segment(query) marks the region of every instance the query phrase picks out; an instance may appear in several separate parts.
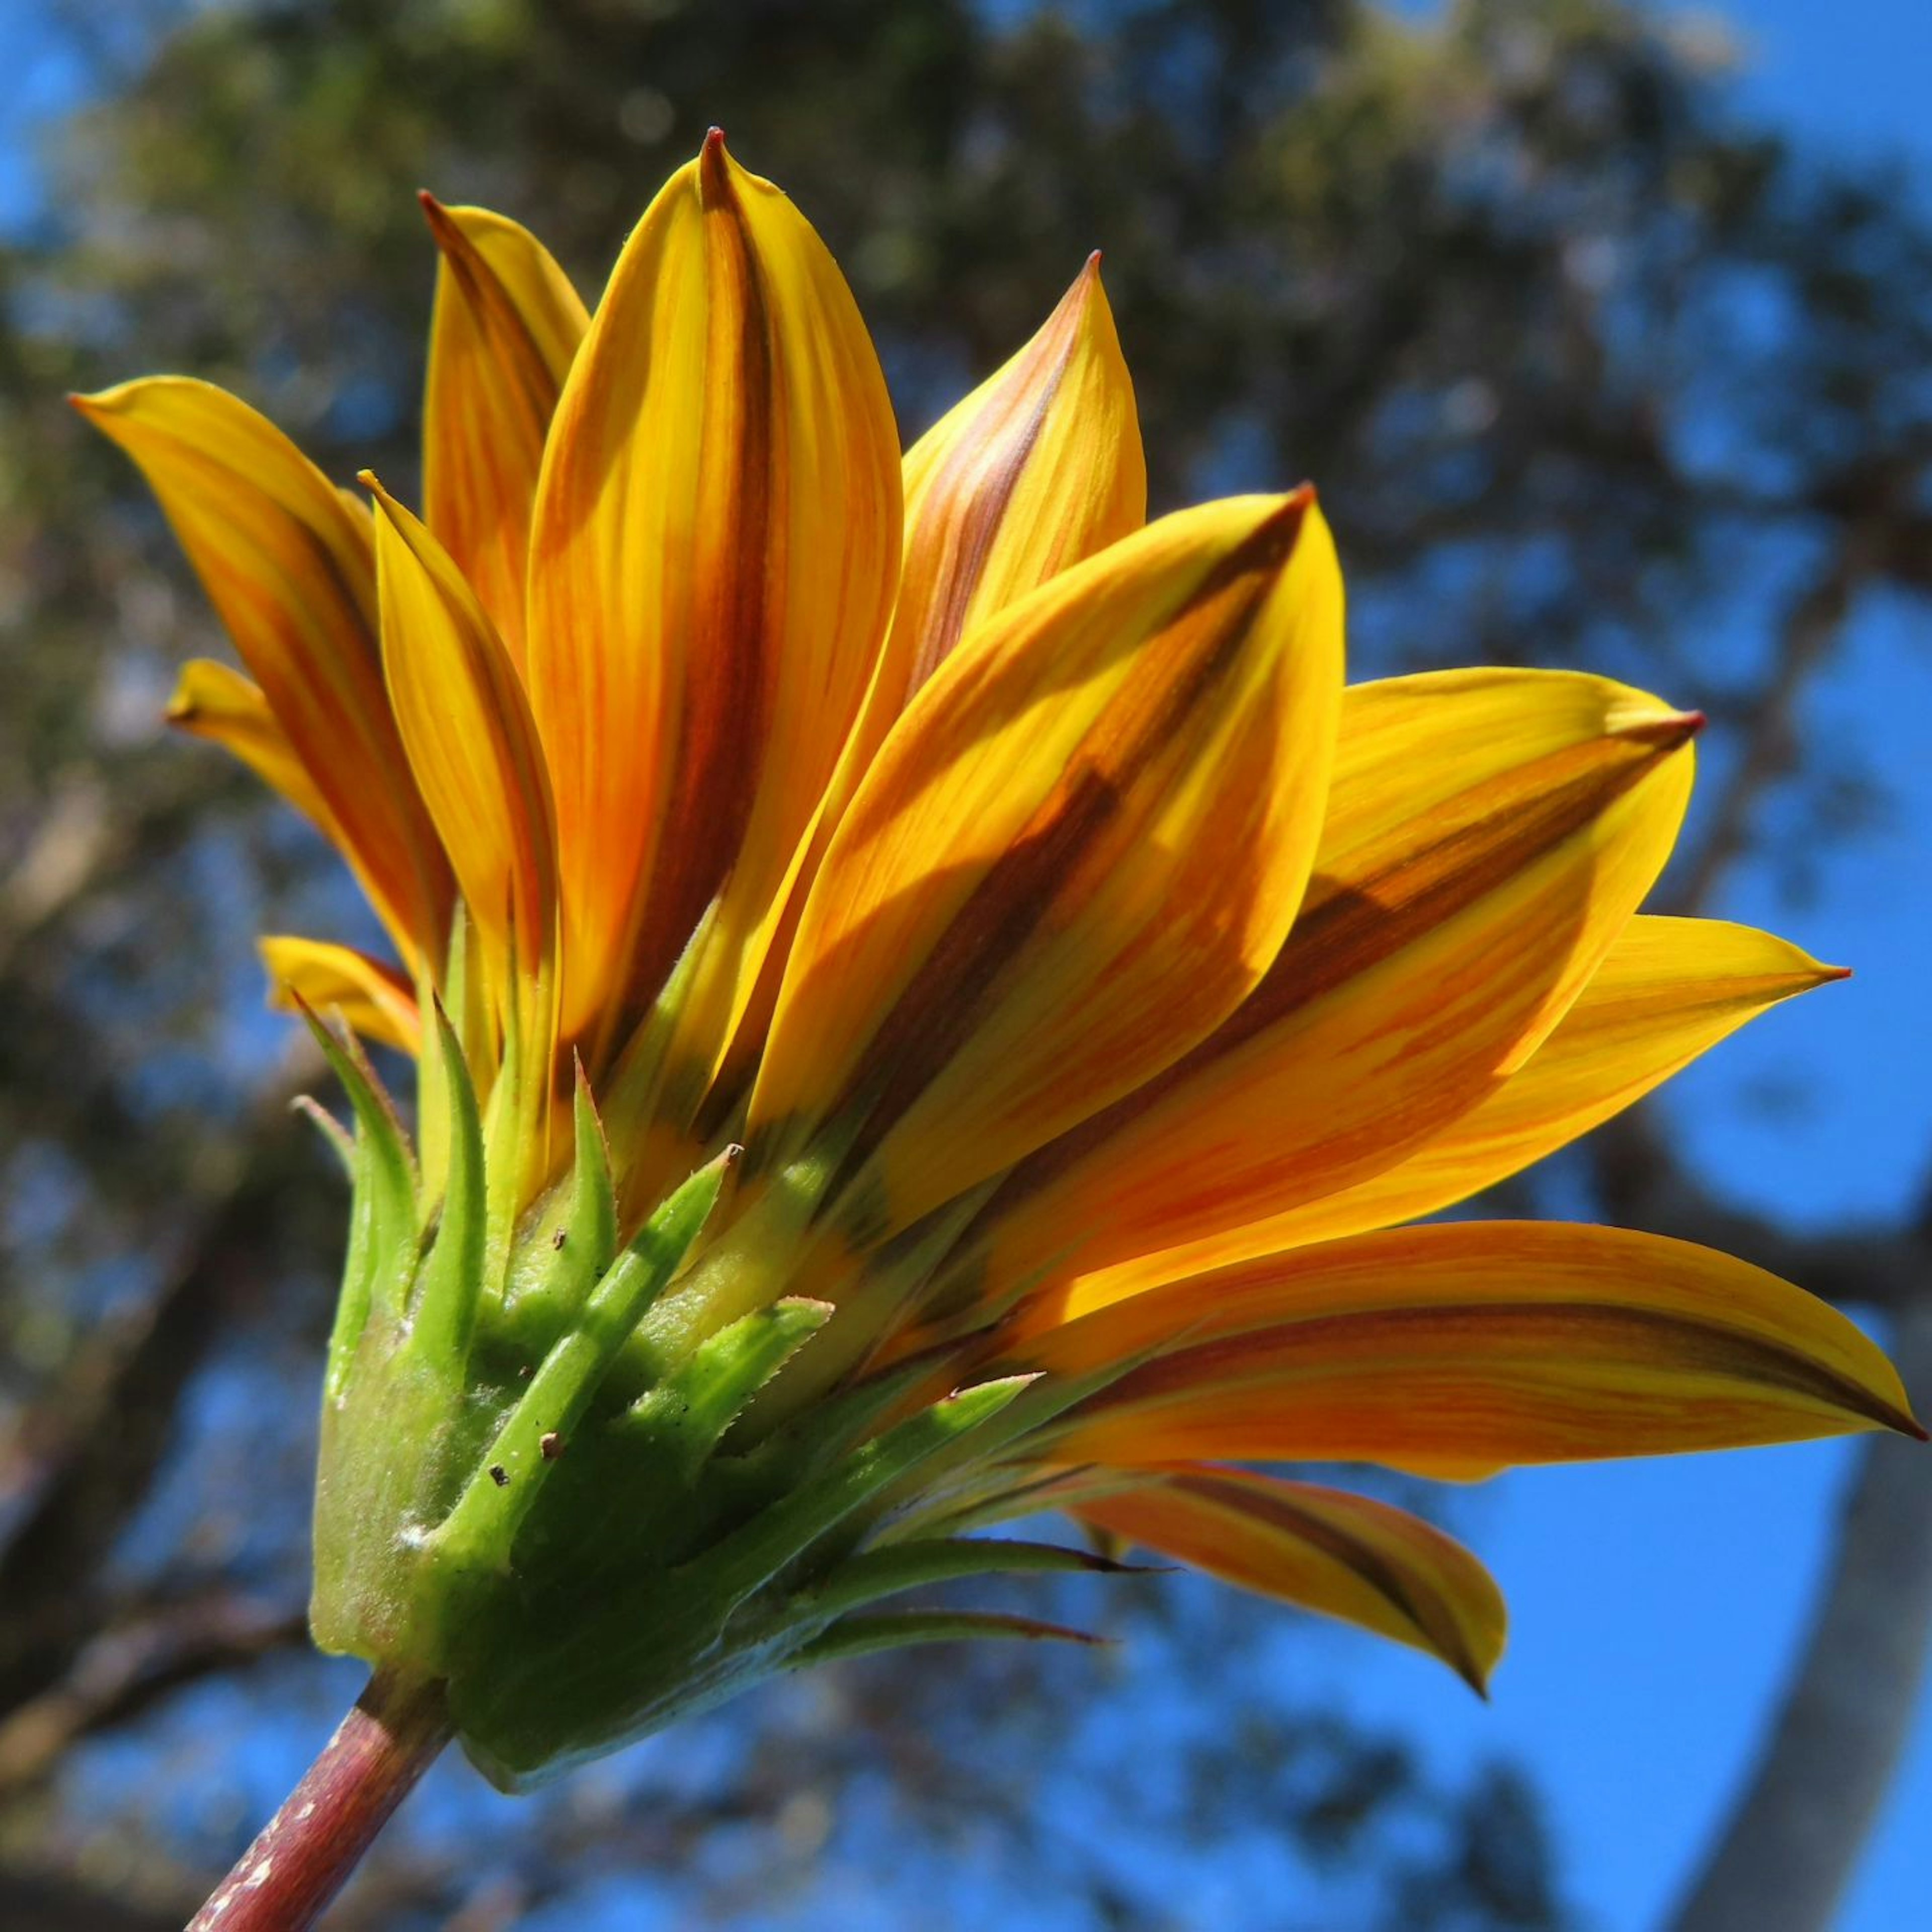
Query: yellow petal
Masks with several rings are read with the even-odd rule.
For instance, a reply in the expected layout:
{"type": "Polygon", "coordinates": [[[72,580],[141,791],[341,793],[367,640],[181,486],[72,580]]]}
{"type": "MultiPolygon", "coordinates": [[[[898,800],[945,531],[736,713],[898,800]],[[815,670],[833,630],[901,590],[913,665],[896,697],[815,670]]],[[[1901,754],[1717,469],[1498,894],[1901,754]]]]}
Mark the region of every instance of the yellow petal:
{"type": "Polygon", "coordinates": [[[1145,512],[1145,469],[1131,383],[1098,273],[1096,254],[1035,338],[925,435],[904,458],[905,529],[898,598],[879,673],[786,887],[786,903],[759,961],[738,963],[722,1024],[707,1013],[715,1064],[728,1051],[732,1065],[719,1081],[725,1105],[740,1096],[768,1028],[797,917],[835,830],[894,717],[964,635],[1057,574],[1143,526],[1145,512]]]}
{"type": "Polygon", "coordinates": [[[1531,1054],[1586,985],[1669,856],[1692,782],[1689,737],[1700,721],[1610,680],[1557,671],[1472,671],[1399,679],[1349,690],[1322,843],[1306,898],[1288,944],[1258,990],[1220,1030],[1163,1078],[1028,1163],[989,1207],[980,1240],[964,1249],[955,1270],[977,1270],[994,1293],[1045,1268],[1078,1280],[1072,1308],[1088,1308],[1156,1280],[1280,1246],[1295,1210],[1386,1166],[1482,1100],[1531,1054]]]}
{"type": "Polygon", "coordinates": [[[896,725],[834,838],[800,922],[751,1109],[749,1172],[807,1154],[856,1168],[845,1219],[877,1238],[965,1190],[1172,1063],[1237,1006],[1274,958],[1302,896],[1326,791],[1340,694],[1342,594],[1331,542],[1310,492],[1283,499],[1234,499],[1168,518],[1053,580],[981,632],[944,665],[896,725]]]}
{"type": "Polygon", "coordinates": [[[777,189],[735,166],[717,137],[660,193],[626,246],[566,386],[545,454],[533,522],[527,671],[533,707],[555,779],[568,941],[568,1028],[574,1034],[650,999],[728,874],[734,904],[712,930],[752,964],[782,880],[872,678],[892,600],[901,533],[897,439],[880,368],[847,288],[816,235],[777,189]]]}
{"type": "Polygon", "coordinates": [[[1845,975],[1770,934],[1718,921],[1639,915],[1629,922],[1577,1000],[1529,1060],[1485,1100],[1394,1166],[1281,1218],[1280,1231],[1295,1240],[1322,1240],[1424,1216],[1470,1196],[1534,1163],[1627,1107],[1692,1060],[1775,1004],[1845,975]]]}
{"type": "Polygon", "coordinates": [[[76,400],[76,406],[140,466],[291,748],[324,803],[329,822],[406,958],[440,954],[449,926],[450,886],[447,868],[404,758],[384,690],[375,633],[375,597],[368,536],[322,475],[273,426],[238,400],[203,382],[161,376],[76,400]]]}
{"type": "Polygon", "coordinates": [[[184,731],[222,745],[339,845],[341,838],[326,803],[272,712],[259,686],[215,659],[196,658],[184,664],[166,710],[167,721],[184,731]]]}
{"type": "Polygon", "coordinates": [[[1918,1435],[1898,1378],[1880,1350],[1840,1312],[1788,1282],[1720,1252],[1642,1232],[1558,1223],[1466,1222],[1385,1231],[1279,1253],[1148,1290],[1050,1332],[1018,1352],[1025,1366],[1074,1374],[1158,1352],[1093,1401],[1052,1451],[1056,1461],[1142,1465],[1190,1460],[1336,1460],[1382,1463],[1436,1476],[1475,1476],[1514,1465],[1715,1449],[1815,1438],[1885,1426],[1918,1435]]]}
{"type": "Polygon", "coordinates": [[[416,1056],[421,1050],[421,1016],[412,988],[399,972],[365,953],[337,944],[293,935],[273,935],[258,940],[258,948],[270,982],[270,1004],[280,1010],[294,1012],[305,1006],[314,1012],[337,1012],[357,1034],[416,1056]]]}
{"type": "Polygon", "coordinates": [[[501,1007],[509,1010],[513,982],[554,982],[557,907],[555,827],[548,775],[520,682],[487,613],[434,535],[364,472],[377,506],[376,545],[384,657],[392,700],[406,750],[479,934],[501,1007]]]}
{"type": "Polygon", "coordinates": [[[1504,1601],[1492,1576],[1469,1551],[1424,1521],[1381,1502],[1331,1489],[1240,1471],[1202,1466],[1170,1470],[1077,1508],[1072,1514],[1128,1543],[1184,1562],[1241,1587],[1348,1622],[1438,1657],[1480,1693],[1502,1651],[1508,1625],[1504,1601]]]}
{"type": "Polygon", "coordinates": [[[1100,278],[1096,254],[1033,340],[926,434],[904,458],[905,542],[892,649],[908,680],[907,696],[925,682],[970,631],[1062,571],[1142,526],[1146,517],[1146,474],[1132,386],[1100,278]]]}
{"type": "Polygon", "coordinates": [[[442,206],[425,193],[422,201],[441,254],[425,390],[423,463],[425,520],[478,595],[514,662],[524,658],[526,571],[532,506],[546,435],[563,384],[590,319],[580,297],[542,244],[518,224],[480,208],[442,206]]]}

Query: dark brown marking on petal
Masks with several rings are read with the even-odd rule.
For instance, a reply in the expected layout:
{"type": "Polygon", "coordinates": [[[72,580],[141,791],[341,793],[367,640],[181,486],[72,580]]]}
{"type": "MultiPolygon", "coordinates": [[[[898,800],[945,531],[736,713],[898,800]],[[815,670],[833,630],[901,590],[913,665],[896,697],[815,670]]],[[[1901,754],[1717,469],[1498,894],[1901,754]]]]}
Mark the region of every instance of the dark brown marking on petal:
{"type": "Polygon", "coordinates": [[[723,526],[700,529],[693,570],[694,596],[686,636],[669,644],[683,664],[685,697],[646,926],[642,926],[631,982],[634,1001],[652,998],[736,861],[752,814],[769,729],[775,632],[784,614],[773,608],[772,585],[784,578],[785,453],[775,431],[782,387],[767,290],[718,130],[712,130],[701,154],[698,186],[704,218],[710,335],[701,462],[730,470],[723,526]]]}
{"type": "Polygon", "coordinates": [[[432,234],[457,290],[469,308],[481,335],[500,350],[496,374],[514,382],[541,443],[560,393],[561,378],[550,368],[526,320],[468,234],[428,190],[418,195],[432,234]]]}
{"type": "Polygon", "coordinates": [[[1296,541],[1310,498],[1299,496],[1211,570],[1162,627],[1160,650],[1142,651],[1140,661],[1060,778],[943,932],[875,1033],[827,1120],[850,1123],[856,1112],[865,1115],[865,1132],[841,1179],[842,1183],[977,1030],[987,1010],[1006,995],[1004,975],[1107,830],[1149,766],[1166,751],[1238,662],[1255,621],[1296,541]]]}
{"type": "Polygon", "coordinates": [[[1322,1552],[1357,1576],[1412,1625],[1468,1682],[1480,1689],[1483,1674],[1456,1622],[1438,1594],[1414,1589],[1411,1576],[1372,1546],[1294,1503],[1290,1496],[1280,1490],[1228,1483],[1203,1473],[1173,1478],[1170,1486],[1219,1510],[1247,1517],[1322,1552]]]}
{"type": "Polygon", "coordinates": [[[918,651],[910,668],[907,698],[916,693],[958,644],[974,590],[1071,361],[1094,286],[1094,263],[1090,260],[999,393],[981,411],[981,422],[991,424],[952,452],[927,492],[926,514],[908,545],[903,576],[905,589],[927,606],[918,651]],[[985,464],[988,448],[997,451],[996,460],[975,485],[964,482],[974,470],[985,464]]]}
{"type": "Polygon", "coordinates": [[[1162,1404],[1218,1386],[1237,1387],[1289,1372],[1304,1354],[1312,1374],[1330,1373],[1344,1354],[1351,1368],[1379,1362],[1386,1379],[1399,1382],[1409,1364],[1402,1351],[1421,1346],[1432,1352],[1461,1347],[1521,1363],[1639,1363],[1646,1366],[1724,1376],[1750,1385],[1796,1395],[1912,1436],[1922,1433],[1914,1420],[1848,1377],[1769,1337],[1658,1310],[1582,1300],[1532,1306],[1510,1303],[1387,1308],[1269,1323],[1179,1348],[1127,1373],[1078,1411],[1082,1417],[1162,1404]]]}
{"type": "Polygon", "coordinates": [[[1671,732],[1618,733],[1567,748],[1542,761],[1538,795],[1526,803],[1522,773],[1512,772],[1445,802],[1436,810],[1436,836],[1418,850],[1406,826],[1390,838],[1387,856],[1348,886],[1318,872],[1311,880],[1287,944],[1255,990],[1217,1031],[1166,1072],[1040,1150],[1016,1171],[981,1214],[982,1227],[1078,1163],[1118,1130],[1192,1077],[1326,994],[1389,959],[1504,885],[1537,859],[1582,831],[1686,741],[1694,729],[1684,719],[1671,732]]]}

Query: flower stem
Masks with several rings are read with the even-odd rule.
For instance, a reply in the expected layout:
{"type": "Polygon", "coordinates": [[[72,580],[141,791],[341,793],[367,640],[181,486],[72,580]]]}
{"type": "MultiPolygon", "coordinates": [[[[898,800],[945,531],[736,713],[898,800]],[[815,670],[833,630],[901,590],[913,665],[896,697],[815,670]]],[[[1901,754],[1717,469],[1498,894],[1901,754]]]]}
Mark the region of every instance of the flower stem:
{"type": "Polygon", "coordinates": [[[190,1924],[188,1932],[304,1932],[332,1900],[394,1810],[448,1741],[451,1727],[440,1684],[403,1682],[378,1672],[296,1787],[190,1924]]]}

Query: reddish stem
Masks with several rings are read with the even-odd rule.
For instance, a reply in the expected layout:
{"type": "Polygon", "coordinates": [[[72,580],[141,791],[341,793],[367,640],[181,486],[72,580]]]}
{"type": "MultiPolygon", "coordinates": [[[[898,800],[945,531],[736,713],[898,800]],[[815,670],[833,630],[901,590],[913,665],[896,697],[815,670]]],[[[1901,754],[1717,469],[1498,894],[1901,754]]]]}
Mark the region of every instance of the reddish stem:
{"type": "Polygon", "coordinates": [[[452,1731],[440,1685],[401,1682],[376,1675],[299,1784],[192,1921],[187,1932],[305,1932],[332,1901],[394,1810],[447,1742],[452,1731]]]}

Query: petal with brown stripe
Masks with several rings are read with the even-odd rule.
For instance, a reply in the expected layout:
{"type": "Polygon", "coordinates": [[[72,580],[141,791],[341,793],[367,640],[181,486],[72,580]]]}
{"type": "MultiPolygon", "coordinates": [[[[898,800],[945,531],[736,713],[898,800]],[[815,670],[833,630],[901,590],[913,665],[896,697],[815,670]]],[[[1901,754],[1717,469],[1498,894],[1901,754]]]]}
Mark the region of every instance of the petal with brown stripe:
{"type": "Polygon", "coordinates": [[[1235,1469],[1196,1466],[1165,1471],[1073,1509],[1072,1514],[1129,1544],[1172,1558],[1239,1586],[1361,1628],[1439,1658],[1480,1694],[1503,1650],[1508,1617],[1502,1593],[1488,1570],[1462,1545],[1419,1518],[1384,1502],[1334,1489],[1235,1469]]]}
{"type": "Polygon", "coordinates": [[[546,436],[565,380],[590,319],[580,297],[543,245],[519,224],[478,207],[446,207],[425,192],[421,200],[441,255],[433,319],[424,403],[423,476],[424,519],[476,591],[513,660],[520,666],[524,655],[526,566],[532,507],[546,436]]]}
{"type": "Polygon", "coordinates": [[[1055,579],[987,627],[943,667],[896,726],[836,833],[801,921],[751,1108],[751,1172],[804,1157],[847,1167],[843,1226],[868,1241],[919,1218],[1162,1069],[1225,1018],[1266,970],[1301,901],[1327,790],[1341,678],[1342,590],[1331,542],[1310,491],[1282,499],[1236,499],[1169,517],[1055,579]]]}
{"type": "Polygon", "coordinates": [[[1082,1310],[1165,1277],[1274,1249],[1306,1205],[1388,1166],[1492,1092],[1556,1023],[1594,971],[1667,858],[1689,795],[1696,719],[1612,681],[1570,672],[1478,671],[1400,678],[1348,691],[1328,814],[1308,894],[1288,944],[1257,990],[1218,1031],[1161,1079],[1042,1153],[1012,1178],[952,1268],[956,1281],[996,1294],[1048,1270],[1082,1310]]]}
{"type": "Polygon", "coordinates": [[[1146,518],[1146,472],[1132,386],[1094,256],[1036,335],[923,436],[904,459],[906,537],[892,649],[915,692],[974,628],[1060,572],[1142,526],[1146,518]]]}
{"type": "Polygon", "coordinates": [[[500,1012],[522,1001],[518,1016],[548,1037],[550,1017],[536,1004],[554,995],[558,914],[555,828],[548,773],[523,689],[508,656],[478,599],[431,532],[364,472],[377,506],[376,547],[385,666],[396,718],[422,793],[442,836],[482,946],[487,974],[500,1012]]]}
{"type": "Polygon", "coordinates": [[[1846,975],[1771,934],[1720,921],[1640,915],[1631,920],[1573,1006],[1530,1059],[1486,1100],[1393,1166],[1282,1217],[1276,1226],[1288,1240],[1324,1240],[1427,1215],[1506,1179],[1622,1111],[1696,1057],[1776,1004],[1846,975]]]}
{"type": "Polygon", "coordinates": [[[338,944],[295,935],[270,935],[256,942],[270,983],[270,1004],[278,1010],[326,1014],[333,1011],[363,1038],[382,1042],[412,1056],[421,1052],[422,1018],[413,989],[395,969],[362,952],[338,944]]]}
{"type": "Polygon", "coordinates": [[[388,705],[376,638],[375,594],[368,536],[332,485],[281,433],[244,403],[209,384],[182,377],[133,381],[75,404],[140,466],[292,752],[326,806],[328,820],[406,959],[441,955],[452,907],[449,875],[434,830],[412,782],[388,705]]]}
{"type": "Polygon", "coordinates": [[[320,793],[274,718],[260,687],[248,678],[217,660],[196,658],[184,664],[166,709],[167,721],[184,731],[221,745],[340,846],[340,834],[320,793]]]}
{"type": "Polygon", "coordinates": [[[892,718],[967,633],[1058,573],[1144,525],[1146,471],[1132,387],[1094,257],[1035,338],[924,435],[904,459],[905,526],[898,601],[878,677],[850,738],[788,890],[787,905],[754,981],[740,974],[729,990],[730,1017],[712,1032],[731,1060],[719,1084],[725,1104],[740,1095],[771,1016],[796,920],[836,828],[892,718]]]}
{"type": "Polygon", "coordinates": [[[565,387],[546,448],[533,519],[527,669],[532,703],[555,779],[567,928],[566,1031],[612,1041],[654,994],[728,875],[730,901],[710,922],[711,943],[755,969],[785,875],[873,675],[894,592],[902,518],[897,438],[880,370],[848,290],[817,236],[779,190],[736,166],[716,135],[658,196],[625,248],[565,387]]]}
{"type": "Polygon", "coordinates": [[[1444,1478],[1472,1478],[1516,1465],[1717,1449],[1817,1438],[1885,1426],[1920,1435],[1895,1372],[1878,1348],[1842,1314],[1802,1290],[1741,1260],[1685,1242],[1624,1230],[1559,1223],[1463,1222],[1393,1230],[1295,1250],[1163,1285],[1099,1310],[1012,1352],[1017,1364],[1073,1376],[1155,1352],[1090,1402],[1050,1450],[1056,1461],[1145,1466],[1195,1460],[1366,1461],[1444,1478]]]}

